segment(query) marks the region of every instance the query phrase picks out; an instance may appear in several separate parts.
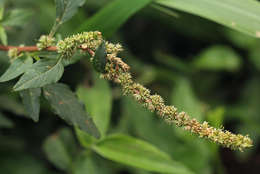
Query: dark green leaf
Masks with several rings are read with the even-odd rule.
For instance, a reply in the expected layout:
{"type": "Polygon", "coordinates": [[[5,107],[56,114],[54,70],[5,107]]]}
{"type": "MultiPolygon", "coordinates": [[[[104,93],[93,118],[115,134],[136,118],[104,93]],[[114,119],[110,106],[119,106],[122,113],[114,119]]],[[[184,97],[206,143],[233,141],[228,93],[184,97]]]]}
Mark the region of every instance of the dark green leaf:
{"type": "Polygon", "coordinates": [[[168,7],[184,11],[193,14],[203,17],[221,24],[231,28],[250,35],[256,37],[260,37],[260,2],[253,0],[224,0],[226,1],[220,0],[195,0],[197,1],[191,0],[156,0],[155,2],[168,7]]]}
{"type": "Polygon", "coordinates": [[[34,88],[30,89],[24,90],[20,92],[20,96],[22,97],[22,101],[29,116],[31,118],[36,122],[39,120],[40,104],[41,89],[39,88],[34,88]]]}
{"type": "Polygon", "coordinates": [[[7,128],[12,128],[14,126],[12,121],[10,120],[0,112],[0,127],[7,128]]]}
{"type": "Polygon", "coordinates": [[[97,30],[102,32],[104,36],[109,37],[113,35],[119,28],[121,26],[127,21],[127,19],[143,8],[151,2],[153,1],[151,0],[115,0],[110,3],[110,4],[106,6],[92,17],[89,19],[79,27],[78,32],[85,31],[97,30]]]}
{"type": "Polygon", "coordinates": [[[83,5],[85,2],[85,0],[55,0],[56,6],[56,18],[55,23],[51,31],[50,35],[53,36],[58,29],[60,25],[72,18],[77,12],[79,7],[83,6],[83,5]]]}
{"type": "Polygon", "coordinates": [[[94,67],[94,68],[97,72],[104,73],[105,73],[105,68],[107,60],[106,55],[107,57],[106,49],[106,45],[104,40],[99,47],[97,49],[94,56],[92,63],[94,67]]]}
{"type": "Polygon", "coordinates": [[[85,2],[85,0],[55,0],[56,6],[56,21],[59,23],[63,23],[67,21],[75,15],[78,10],[78,8],[82,6],[85,2]]]}
{"type": "Polygon", "coordinates": [[[193,63],[194,66],[199,69],[206,70],[218,70],[235,71],[239,69],[241,65],[241,57],[235,51],[228,47],[224,46],[213,46],[209,48],[202,51],[195,59],[193,63]]]}
{"type": "Polygon", "coordinates": [[[58,81],[61,77],[64,71],[64,68],[62,64],[62,59],[56,60],[49,60],[41,59],[41,60],[33,64],[28,71],[25,72],[25,73],[16,84],[14,87],[14,90],[17,91],[24,90],[30,88],[36,88],[45,86],[45,85],[54,83],[58,81]]]}
{"type": "Polygon", "coordinates": [[[188,174],[193,173],[182,164],[172,160],[168,155],[152,145],[146,142],[128,136],[122,135],[112,135],[103,140],[96,144],[93,148],[97,153],[109,159],[125,164],[135,167],[141,168],[150,171],[165,173],[188,174]]]}
{"type": "Polygon", "coordinates": [[[79,87],[77,91],[77,95],[78,95],[80,100],[84,102],[85,106],[92,117],[94,121],[101,133],[102,137],[105,136],[107,130],[109,126],[112,104],[112,96],[110,88],[108,82],[104,80],[99,78],[97,74],[94,77],[94,86],[91,88],[79,87]]]}
{"type": "Polygon", "coordinates": [[[24,56],[22,57],[20,57],[15,60],[14,61],[7,70],[0,78],[0,82],[5,82],[13,79],[17,77],[22,74],[30,68],[33,62],[32,58],[24,56]]]}
{"type": "Polygon", "coordinates": [[[43,88],[44,90],[44,94],[45,98],[49,101],[52,107],[56,113],[58,115],[69,123],[80,128],[82,130],[92,135],[97,138],[99,138],[100,134],[90,116],[88,116],[84,109],[84,106],[80,103],[79,102],[75,95],[66,85],[62,84],[51,84],[53,85],[48,85],[43,88]]]}

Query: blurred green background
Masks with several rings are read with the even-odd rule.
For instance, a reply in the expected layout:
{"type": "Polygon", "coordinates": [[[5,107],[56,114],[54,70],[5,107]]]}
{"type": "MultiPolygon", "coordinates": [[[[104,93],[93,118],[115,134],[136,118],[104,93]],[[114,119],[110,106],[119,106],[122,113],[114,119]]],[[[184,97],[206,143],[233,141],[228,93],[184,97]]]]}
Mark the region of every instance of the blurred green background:
{"type": "MultiPolygon", "coordinates": [[[[167,125],[154,114],[147,111],[133,101],[131,97],[122,96],[119,86],[103,80],[99,80],[88,60],[83,58],[74,64],[67,67],[61,82],[68,84],[86,106],[87,112],[100,117],[102,127],[108,130],[108,134],[121,133],[132,136],[150,143],[169,155],[173,159],[183,164],[197,174],[221,174],[257,173],[260,169],[260,153],[259,149],[260,127],[260,80],[259,76],[260,68],[260,40],[232,30],[200,17],[177,11],[147,2],[137,5],[129,1],[122,6],[110,6],[111,10],[105,8],[113,1],[109,0],[87,0],[85,4],[73,18],[61,27],[59,34],[63,38],[79,31],[84,31],[96,29],[103,31],[107,39],[123,45],[124,51],[120,56],[130,65],[134,78],[139,82],[165,98],[167,104],[173,104],[180,110],[185,111],[195,118],[201,121],[206,120],[216,127],[223,126],[234,133],[249,134],[254,142],[254,146],[242,153],[225,149],[189,134],[176,127],[167,125]],[[131,6],[132,10],[126,17],[123,9],[131,6]],[[99,9],[105,9],[109,15],[102,16],[99,9]],[[109,126],[102,124],[102,119],[110,120],[109,126]]],[[[55,116],[46,101],[42,98],[41,105],[40,121],[36,123],[29,119],[26,114],[18,94],[11,91],[16,80],[0,84],[0,172],[7,174],[50,174],[58,173],[95,174],[143,174],[154,173],[109,160],[81,147],[73,128],[55,116]],[[56,150],[62,155],[59,160],[51,158],[49,153],[54,153],[56,145],[49,150],[46,144],[51,136],[62,136],[56,150]]],[[[34,45],[37,39],[43,34],[49,33],[55,18],[55,6],[53,0],[8,0],[6,6],[6,13],[13,10],[24,10],[17,14],[17,21],[22,22],[18,26],[12,25],[6,28],[9,45],[34,45]]],[[[4,72],[10,63],[5,52],[0,52],[0,74],[4,72]]]]}

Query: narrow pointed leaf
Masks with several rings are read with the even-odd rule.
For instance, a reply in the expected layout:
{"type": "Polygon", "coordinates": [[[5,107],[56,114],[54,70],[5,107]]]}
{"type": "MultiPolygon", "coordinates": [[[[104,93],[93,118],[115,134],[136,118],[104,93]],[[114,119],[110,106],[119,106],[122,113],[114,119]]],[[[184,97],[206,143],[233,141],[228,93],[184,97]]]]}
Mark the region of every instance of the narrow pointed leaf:
{"type": "Polygon", "coordinates": [[[23,57],[18,58],[13,62],[12,63],[5,73],[0,77],[0,82],[5,82],[13,79],[24,73],[31,66],[33,62],[32,58],[23,56],[23,57]]]}
{"type": "Polygon", "coordinates": [[[29,70],[25,72],[25,73],[20,79],[14,87],[14,90],[17,91],[24,90],[30,88],[36,88],[45,86],[45,85],[54,83],[58,81],[61,77],[64,71],[64,68],[62,64],[62,59],[56,60],[49,60],[41,59],[41,60],[32,65],[29,70]]]}
{"type": "Polygon", "coordinates": [[[155,2],[161,5],[168,6],[166,7],[177,9],[189,13],[200,16],[218,23],[233,29],[255,37],[260,37],[260,3],[255,0],[224,0],[226,1],[220,0],[195,0],[197,1],[191,0],[156,0],[155,2]]]}
{"type": "Polygon", "coordinates": [[[39,88],[33,88],[31,89],[27,89],[20,92],[20,95],[22,99],[22,101],[29,116],[32,119],[36,122],[39,120],[40,104],[41,89],[39,88]]]}
{"type": "Polygon", "coordinates": [[[153,1],[151,0],[114,0],[109,4],[102,9],[84,23],[80,25],[79,29],[77,30],[78,32],[96,30],[101,31],[104,36],[109,37],[113,35],[127,20],[137,12],[153,1]]]}
{"type": "Polygon", "coordinates": [[[106,55],[107,57],[106,49],[106,45],[104,40],[99,47],[97,49],[95,53],[95,56],[94,56],[92,64],[93,64],[94,68],[97,72],[104,73],[105,73],[105,68],[107,60],[106,55]]]}
{"type": "Polygon", "coordinates": [[[56,114],[66,121],[70,124],[78,127],[82,130],[92,135],[97,138],[99,138],[100,134],[91,117],[87,115],[86,111],[84,110],[84,106],[80,103],[76,97],[76,95],[71,91],[67,85],[62,84],[58,83],[59,84],[54,84],[48,85],[43,88],[45,97],[50,103],[56,114]]]}
{"type": "Polygon", "coordinates": [[[168,155],[160,150],[154,146],[148,143],[141,140],[137,139],[124,135],[112,135],[103,140],[96,144],[93,148],[97,153],[104,157],[117,162],[135,167],[141,168],[150,171],[163,173],[186,174],[190,174],[193,173],[182,164],[172,160],[168,155]]]}

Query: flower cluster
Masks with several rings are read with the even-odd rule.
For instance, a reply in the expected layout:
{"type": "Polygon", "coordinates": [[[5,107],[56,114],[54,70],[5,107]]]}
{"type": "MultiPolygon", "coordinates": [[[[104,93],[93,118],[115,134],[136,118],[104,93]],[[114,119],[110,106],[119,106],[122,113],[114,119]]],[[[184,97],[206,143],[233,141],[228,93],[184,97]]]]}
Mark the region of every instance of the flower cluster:
{"type": "MultiPolygon", "coordinates": [[[[186,130],[199,136],[200,137],[208,139],[225,147],[233,149],[239,149],[241,152],[245,148],[252,146],[252,140],[247,136],[249,135],[244,136],[239,134],[237,135],[225,130],[216,128],[209,126],[207,122],[201,124],[195,119],[190,118],[187,113],[183,112],[177,112],[177,109],[173,106],[169,106],[165,105],[163,98],[157,94],[153,95],[151,94],[150,90],[144,87],[140,84],[134,82],[131,75],[129,71],[130,67],[126,64],[117,56],[117,52],[122,51],[121,45],[117,44],[116,45],[106,42],[107,56],[106,73],[100,75],[103,78],[114,81],[122,86],[123,94],[133,96],[135,100],[141,104],[150,111],[155,112],[165,121],[170,124],[175,124],[180,127],[182,127],[186,130]]],[[[94,53],[97,48],[102,42],[102,37],[101,33],[96,31],[97,32],[87,32],[75,35],[64,40],[58,43],[58,52],[66,57],[70,57],[78,48],[85,49],[90,49],[94,53]]]]}
{"type": "Polygon", "coordinates": [[[51,46],[55,45],[55,39],[52,37],[46,35],[42,35],[39,39],[37,44],[35,45],[37,46],[39,50],[43,50],[51,46]]]}
{"type": "MultiPolygon", "coordinates": [[[[93,32],[85,32],[74,35],[63,40],[59,41],[57,45],[58,53],[62,54],[65,58],[69,58],[79,49],[86,50],[84,49],[96,50],[103,40],[101,33],[102,32],[95,31],[93,32]]],[[[119,53],[118,52],[122,51],[122,46],[119,44],[114,44],[107,42],[106,43],[106,50],[107,54],[113,55],[117,55],[119,53]]]]}

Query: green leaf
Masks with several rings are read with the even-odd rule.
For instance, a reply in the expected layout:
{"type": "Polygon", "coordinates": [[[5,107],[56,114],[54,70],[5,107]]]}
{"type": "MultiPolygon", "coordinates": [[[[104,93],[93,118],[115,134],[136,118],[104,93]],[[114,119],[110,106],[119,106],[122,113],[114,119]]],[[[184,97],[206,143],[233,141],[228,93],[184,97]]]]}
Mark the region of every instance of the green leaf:
{"type": "Polygon", "coordinates": [[[220,0],[195,0],[197,1],[191,0],[156,0],[155,2],[161,5],[168,6],[166,7],[177,9],[189,13],[200,16],[218,23],[231,28],[250,35],[256,37],[260,37],[260,2],[253,0],[224,0],[226,1],[220,0]]]}
{"type": "Polygon", "coordinates": [[[24,90],[30,88],[36,88],[45,86],[45,85],[54,83],[58,81],[61,77],[64,71],[64,68],[61,61],[62,60],[61,57],[58,61],[56,60],[48,60],[42,59],[31,66],[30,69],[25,72],[25,73],[16,84],[14,87],[14,90],[17,91],[24,90]]]}
{"type": "Polygon", "coordinates": [[[236,71],[240,68],[241,64],[241,57],[235,51],[228,47],[224,46],[213,46],[209,48],[202,51],[195,59],[193,63],[193,64],[197,69],[206,70],[216,70],[214,71],[221,70],[231,71],[230,72],[236,71]]]}
{"type": "Polygon", "coordinates": [[[215,127],[219,127],[220,128],[222,126],[224,118],[225,110],[225,108],[223,107],[218,107],[215,109],[210,111],[207,115],[207,119],[211,125],[215,127]]]}
{"type": "Polygon", "coordinates": [[[83,6],[83,5],[85,2],[85,0],[55,0],[56,6],[56,21],[60,23],[63,23],[67,21],[73,17],[77,12],[79,7],[83,6]]]}
{"type": "Polygon", "coordinates": [[[100,134],[91,117],[87,115],[87,114],[84,109],[84,106],[80,103],[79,102],[75,95],[69,88],[67,85],[61,84],[57,83],[59,84],[56,84],[48,85],[43,88],[45,97],[50,103],[56,114],[69,123],[80,128],[82,130],[99,139],[100,135],[100,134]]]}
{"type": "Polygon", "coordinates": [[[174,125],[170,126],[163,122],[159,121],[155,113],[152,113],[148,111],[130,97],[124,97],[122,101],[122,114],[121,118],[125,120],[120,122],[120,126],[124,129],[128,129],[132,134],[136,135],[140,138],[145,140],[154,145],[171,156],[174,160],[180,162],[192,170],[197,173],[210,173],[209,170],[210,167],[209,162],[211,158],[210,154],[210,150],[206,144],[195,136],[191,136],[188,132],[182,130],[174,125]]]}
{"type": "Polygon", "coordinates": [[[30,68],[33,63],[33,61],[31,57],[28,57],[25,56],[15,59],[5,73],[0,77],[0,82],[5,82],[13,79],[24,73],[24,72],[30,68]]]}
{"type": "Polygon", "coordinates": [[[74,172],[72,173],[77,174],[86,174],[86,172],[87,170],[87,173],[94,174],[98,174],[99,172],[98,173],[99,166],[96,165],[91,157],[91,155],[85,152],[86,153],[81,154],[76,160],[74,164],[75,168],[74,166],[74,172]]]}
{"type": "Polygon", "coordinates": [[[99,78],[97,74],[95,74],[94,79],[94,86],[91,88],[79,87],[77,90],[77,94],[80,100],[84,102],[85,106],[92,117],[100,132],[103,138],[104,137],[109,126],[110,119],[112,106],[112,96],[110,88],[108,82],[104,80],[99,78]]]}
{"type": "Polygon", "coordinates": [[[124,135],[112,135],[101,141],[94,146],[93,147],[94,151],[95,151],[102,156],[111,160],[128,165],[135,167],[141,168],[150,171],[164,173],[169,173],[184,174],[193,173],[182,164],[172,160],[168,155],[152,145],[146,142],[124,135]]]}
{"type": "Polygon", "coordinates": [[[0,22],[2,20],[4,16],[4,12],[5,8],[4,9],[5,1],[6,0],[1,0],[0,5],[0,22]]]}
{"type": "Polygon", "coordinates": [[[3,44],[5,45],[9,44],[7,42],[7,35],[5,30],[0,24],[0,39],[3,44]]]}
{"type": "Polygon", "coordinates": [[[1,95],[0,98],[0,109],[9,111],[17,115],[26,115],[26,113],[23,106],[20,101],[16,100],[16,98],[12,97],[9,95],[1,95]]]}
{"type": "Polygon", "coordinates": [[[105,41],[103,41],[99,46],[96,51],[94,56],[93,59],[92,63],[94,68],[97,72],[104,73],[105,73],[105,67],[107,62],[107,58],[106,47],[105,41]]]}
{"type": "Polygon", "coordinates": [[[76,135],[79,142],[81,146],[86,147],[84,148],[89,148],[98,140],[94,138],[94,137],[83,131],[78,128],[75,128],[76,135]]]}
{"type": "Polygon", "coordinates": [[[0,112],[0,127],[5,128],[12,128],[14,125],[12,121],[10,120],[0,112]]]}
{"type": "Polygon", "coordinates": [[[69,170],[71,167],[72,160],[72,156],[69,151],[68,147],[66,145],[66,140],[65,142],[61,134],[67,133],[67,130],[66,129],[62,129],[64,130],[57,132],[59,133],[48,137],[45,141],[43,145],[43,148],[46,155],[49,161],[51,162],[58,168],[65,171],[69,170]],[[66,132],[64,132],[65,130],[66,132]]]}
{"type": "Polygon", "coordinates": [[[24,26],[28,20],[32,15],[32,11],[23,9],[14,9],[13,11],[12,9],[5,19],[2,24],[4,25],[2,26],[6,26],[19,27],[24,26]]]}
{"type": "Polygon", "coordinates": [[[109,4],[102,9],[80,26],[77,30],[78,32],[85,31],[97,30],[102,32],[104,36],[109,37],[113,35],[127,20],[129,18],[147,5],[153,1],[151,0],[114,0],[109,4]]]}
{"type": "Polygon", "coordinates": [[[192,87],[190,83],[186,78],[181,77],[177,80],[176,81],[176,85],[172,93],[171,98],[172,103],[177,107],[179,111],[184,111],[188,113],[192,118],[196,118],[198,120],[202,120],[202,115],[203,115],[201,103],[200,102],[195,95],[193,91],[192,87]]]}
{"type": "Polygon", "coordinates": [[[83,6],[83,5],[85,2],[85,0],[55,0],[56,8],[56,18],[55,23],[51,31],[50,35],[53,36],[58,29],[60,25],[72,18],[77,12],[79,7],[83,6]]]}
{"type": "Polygon", "coordinates": [[[29,116],[31,118],[36,122],[38,122],[39,118],[40,107],[40,103],[41,89],[39,88],[34,88],[30,89],[24,90],[20,92],[20,95],[22,99],[22,101],[29,116]]]}

